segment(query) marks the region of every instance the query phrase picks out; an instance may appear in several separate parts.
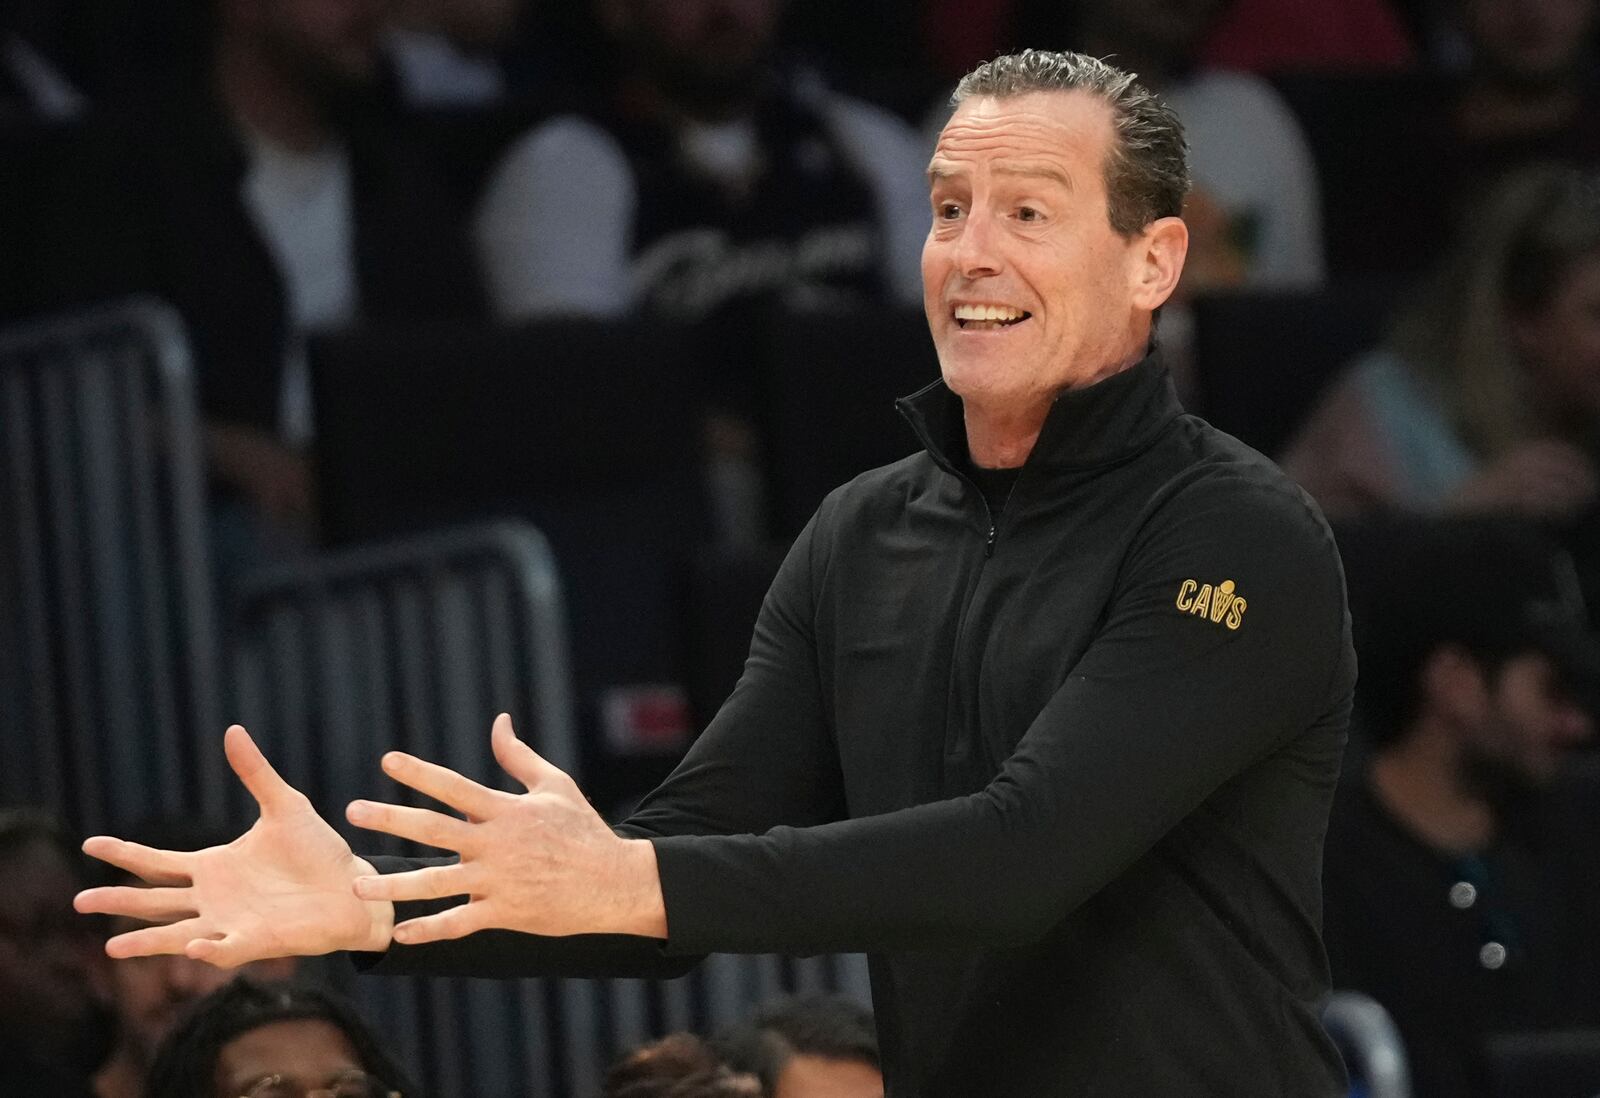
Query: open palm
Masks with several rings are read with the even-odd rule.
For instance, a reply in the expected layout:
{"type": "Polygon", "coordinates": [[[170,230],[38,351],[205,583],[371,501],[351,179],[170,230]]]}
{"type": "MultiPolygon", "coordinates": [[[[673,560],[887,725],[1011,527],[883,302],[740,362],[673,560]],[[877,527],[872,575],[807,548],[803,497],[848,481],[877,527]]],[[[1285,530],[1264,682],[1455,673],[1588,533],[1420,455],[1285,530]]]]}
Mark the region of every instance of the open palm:
{"type": "Polygon", "coordinates": [[[107,941],[107,953],[115,958],[180,953],[227,968],[269,957],[318,955],[338,950],[387,949],[393,922],[392,903],[358,899],[353,890],[353,880],[374,873],[370,864],[355,856],[343,838],[318,816],[306,797],[282,781],[242,727],[234,726],[226,732],[225,748],[230,765],[260,806],[260,819],[232,843],[193,852],[160,850],[101,835],[84,843],[85,852],[137,875],[154,887],[121,886],[90,889],[77,896],[77,910],[126,916],[160,924],[124,933],[107,941]]]}

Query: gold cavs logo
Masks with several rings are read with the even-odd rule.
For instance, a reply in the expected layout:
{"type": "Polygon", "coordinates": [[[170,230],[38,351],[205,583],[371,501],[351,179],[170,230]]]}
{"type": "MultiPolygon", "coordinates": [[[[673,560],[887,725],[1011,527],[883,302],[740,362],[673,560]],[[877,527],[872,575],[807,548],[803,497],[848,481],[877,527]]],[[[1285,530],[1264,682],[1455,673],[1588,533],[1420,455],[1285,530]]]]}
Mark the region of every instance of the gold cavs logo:
{"type": "Polygon", "coordinates": [[[1215,586],[1187,578],[1181,583],[1176,600],[1176,607],[1181,611],[1210,620],[1217,624],[1224,624],[1228,630],[1238,630],[1248,606],[1247,600],[1237,592],[1235,582],[1230,578],[1215,586]]]}

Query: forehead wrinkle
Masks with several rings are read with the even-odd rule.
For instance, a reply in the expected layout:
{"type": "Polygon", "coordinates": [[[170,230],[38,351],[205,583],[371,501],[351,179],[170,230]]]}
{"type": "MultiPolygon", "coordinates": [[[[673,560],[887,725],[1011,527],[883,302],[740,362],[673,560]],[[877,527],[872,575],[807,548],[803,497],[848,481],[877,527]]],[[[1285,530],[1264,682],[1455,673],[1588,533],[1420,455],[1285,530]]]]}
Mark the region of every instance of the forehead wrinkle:
{"type": "MultiPolygon", "coordinates": [[[[1015,160],[1000,159],[989,167],[990,175],[1026,179],[1041,179],[1055,183],[1070,191],[1076,189],[1070,173],[1060,166],[1045,160],[1019,158],[1015,160]]],[[[970,174],[965,168],[943,162],[937,153],[926,171],[931,185],[970,174]]],[[[1028,154],[1035,157],[1039,154],[1028,154]]]]}

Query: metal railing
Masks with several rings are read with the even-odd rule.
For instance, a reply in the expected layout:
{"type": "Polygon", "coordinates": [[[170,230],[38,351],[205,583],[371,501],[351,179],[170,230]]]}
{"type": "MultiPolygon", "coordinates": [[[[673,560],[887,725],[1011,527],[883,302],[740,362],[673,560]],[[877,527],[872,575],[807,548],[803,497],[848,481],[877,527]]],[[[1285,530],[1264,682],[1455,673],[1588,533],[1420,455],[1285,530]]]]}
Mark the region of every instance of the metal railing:
{"type": "Polygon", "coordinates": [[[151,299],[140,298],[26,324],[0,335],[0,799],[27,801],[55,811],[73,826],[92,831],[140,817],[215,808],[216,789],[193,769],[193,736],[218,729],[218,649],[204,517],[203,462],[189,350],[181,323],[171,308],[151,299]]]}

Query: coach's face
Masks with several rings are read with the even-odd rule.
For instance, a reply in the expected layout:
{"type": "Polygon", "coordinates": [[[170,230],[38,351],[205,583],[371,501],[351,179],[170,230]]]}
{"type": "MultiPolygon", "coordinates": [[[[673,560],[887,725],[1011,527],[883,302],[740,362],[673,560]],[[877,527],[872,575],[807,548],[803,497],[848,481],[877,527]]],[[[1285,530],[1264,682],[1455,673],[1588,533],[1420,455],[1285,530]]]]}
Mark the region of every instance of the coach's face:
{"type": "Polygon", "coordinates": [[[1127,237],[1111,228],[1104,171],[1115,140],[1110,105],[1089,93],[1048,91],[1003,98],[975,97],[962,102],[941,134],[930,165],[933,222],[922,256],[925,308],[946,383],[972,407],[974,402],[997,409],[1037,405],[1064,389],[1089,385],[1143,357],[1152,312],[1169,296],[1181,268],[1188,235],[1178,218],[1163,218],[1127,237]]]}

